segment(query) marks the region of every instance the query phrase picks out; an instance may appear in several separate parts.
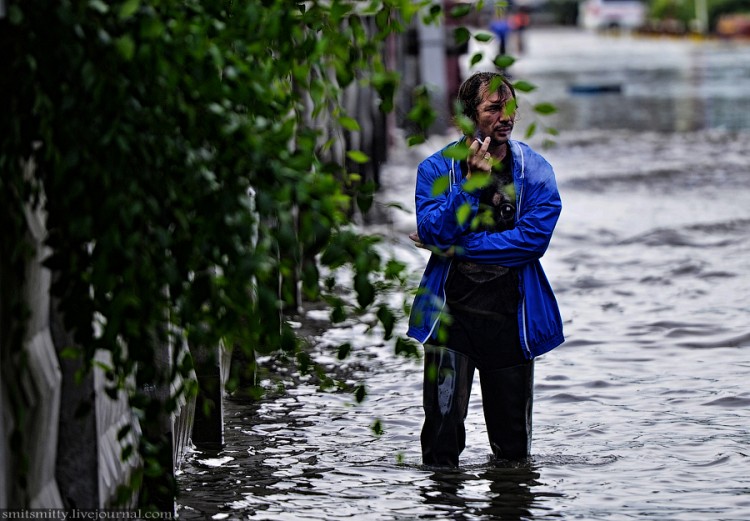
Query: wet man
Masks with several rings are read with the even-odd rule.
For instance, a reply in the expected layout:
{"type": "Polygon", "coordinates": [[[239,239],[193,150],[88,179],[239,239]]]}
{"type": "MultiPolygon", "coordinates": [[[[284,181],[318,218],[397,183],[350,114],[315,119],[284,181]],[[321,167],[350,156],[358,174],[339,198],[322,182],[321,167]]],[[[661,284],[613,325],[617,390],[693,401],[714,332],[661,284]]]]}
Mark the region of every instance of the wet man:
{"type": "Polygon", "coordinates": [[[466,443],[464,426],[475,368],[479,371],[485,420],[493,457],[505,460],[525,459],[530,453],[532,418],[534,358],[563,343],[562,322],[556,300],[539,261],[546,250],[562,208],[553,170],[544,158],[525,144],[511,139],[516,113],[516,97],[512,84],[501,74],[484,72],[473,75],[460,86],[458,97],[464,114],[474,122],[475,136],[466,136],[424,160],[418,167],[416,190],[417,232],[411,236],[418,246],[432,250],[411,313],[408,335],[425,344],[425,361],[423,396],[425,419],[421,436],[424,465],[456,466],[466,443]],[[462,141],[471,142],[467,159],[461,162],[444,153],[462,141]],[[446,177],[450,182],[442,193],[433,193],[446,177]]]}

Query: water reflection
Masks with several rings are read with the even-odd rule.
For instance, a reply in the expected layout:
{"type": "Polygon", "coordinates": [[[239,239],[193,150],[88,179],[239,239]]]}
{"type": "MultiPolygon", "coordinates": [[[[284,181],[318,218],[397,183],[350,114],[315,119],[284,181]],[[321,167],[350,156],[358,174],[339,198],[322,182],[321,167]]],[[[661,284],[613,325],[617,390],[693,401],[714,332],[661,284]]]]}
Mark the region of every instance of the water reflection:
{"type": "Polygon", "coordinates": [[[533,509],[536,505],[536,488],[540,486],[540,474],[532,463],[526,463],[510,466],[493,466],[477,472],[454,469],[435,470],[430,476],[428,483],[419,490],[425,504],[434,509],[436,513],[420,515],[420,519],[447,518],[457,520],[480,519],[517,520],[533,518],[533,509]]]}

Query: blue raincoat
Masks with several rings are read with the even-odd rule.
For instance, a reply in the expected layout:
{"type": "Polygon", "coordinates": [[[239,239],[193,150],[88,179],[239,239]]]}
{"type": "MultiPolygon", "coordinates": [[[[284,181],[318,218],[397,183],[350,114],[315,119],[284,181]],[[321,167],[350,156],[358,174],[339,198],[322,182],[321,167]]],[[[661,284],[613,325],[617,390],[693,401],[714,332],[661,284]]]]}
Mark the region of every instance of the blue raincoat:
{"type": "Polygon", "coordinates": [[[520,338],[525,358],[532,359],[555,348],[564,341],[562,321],[556,299],[539,261],[547,249],[561,210],[561,201],[552,168],[544,158],[524,143],[511,140],[509,144],[513,160],[513,176],[516,193],[516,217],[515,228],[503,232],[471,231],[470,225],[479,208],[479,192],[471,193],[463,189],[466,179],[458,161],[445,157],[443,149],[424,160],[418,167],[416,191],[417,228],[421,241],[434,251],[428,261],[411,311],[408,335],[424,344],[436,337],[441,315],[446,305],[444,287],[452,260],[457,258],[474,262],[518,268],[520,297],[518,315],[520,338]],[[433,186],[440,186],[441,182],[436,180],[447,177],[449,182],[447,190],[437,195],[433,195],[433,186]],[[456,250],[452,257],[438,253],[452,247],[456,250]]]}

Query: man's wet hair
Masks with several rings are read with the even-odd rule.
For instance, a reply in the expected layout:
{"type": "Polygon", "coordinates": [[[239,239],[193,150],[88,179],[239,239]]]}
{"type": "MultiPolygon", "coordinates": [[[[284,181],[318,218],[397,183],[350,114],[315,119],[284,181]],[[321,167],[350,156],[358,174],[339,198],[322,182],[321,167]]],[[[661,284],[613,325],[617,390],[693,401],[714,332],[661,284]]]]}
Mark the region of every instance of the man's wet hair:
{"type": "Polygon", "coordinates": [[[494,88],[497,90],[510,95],[509,99],[515,99],[516,95],[514,87],[508,78],[502,74],[495,72],[479,72],[472,75],[461,84],[459,88],[457,97],[462,109],[463,114],[472,120],[476,122],[477,118],[477,109],[482,100],[481,95],[483,88],[494,88]]]}

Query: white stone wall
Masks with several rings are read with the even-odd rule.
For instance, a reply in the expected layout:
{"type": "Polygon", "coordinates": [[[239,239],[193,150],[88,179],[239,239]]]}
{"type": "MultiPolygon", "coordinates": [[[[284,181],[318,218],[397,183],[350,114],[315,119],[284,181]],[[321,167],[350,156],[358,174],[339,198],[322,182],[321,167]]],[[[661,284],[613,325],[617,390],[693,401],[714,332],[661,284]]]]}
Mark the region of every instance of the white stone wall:
{"type": "MultiPolygon", "coordinates": [[[[129,408],[127,402],[127,398],[124,390],[119,391],[117,400],[111,399],[104,391],[107,381],[103,369],[98,365],[94,370],[95,412],[97,438],[98,476],[99,508],[110,507],[118,487],[126,482],[132,470],[140,463],[134,456],[124,463],[121,459],[122,448],[126,443],[137,444],[137,437],[140,433],[140,429],[137,419],[129,408]],[[131,425],[131,430],[122,443],[118,438],[119,429],[129,424],[131,425]]],[[[95,357],[96,361],[105,366],[111,365],[111,356],[109,352],[99,351],[95,357]]],[[[133,507],[137,498],[131,498],[133,507]]]]}
{"type": "Polygon", "coordinates": [[[28,211],[26,216],[30,234],[37,254],[27,266],[24,296],[30,310],[30,315],[27,325],[27,371],[22,381],[24,402],[29,414],[24,428],[25,440],[29,458],[29,490],[30,508],[59,508],[63,506],[55,478],[55,466],[57,449],[58,419],[60,400],[61,374],[49,327],[50,290],[51,274],[41,263],[50,251],[43,245],[46,237],[46,217],[40,207],[34,211],[28,211]]]}
{"type": "MultiPolygon", "coordinates": [[[[43,245],[46,237],[45,214],[41,203],[38,209],[27,211],[26,216],[29,234],[36,253],[29,262],[26,270],[23,295],[30,311],[25,344],[27,363],[26,370],[18,373],[22,375],[20,398],[27,412],[25,424],[22,428],[29,464],[27,499],[16,497],[14,487],[18,484],[17,455],[10,453],[9,440],[14,426],[11,407],[0,372],[0,508],[66,508],[56,478],[60,407],[73,407],[61,399],[62,375],[58,357],[50,329],[50,295],[51,273],[41,264],[50,251],[43,245]]],[[[98,504],[100,509],[112,506],[117,488],[126,482],[133,468],[139,463],[135,456],[125,462],[121,461],[122,444],[117,434],[124,425],[129,424],[133,427],[124,441],[135,445],[140,431],[137,420],[128,406],[124,391],[113,401],[104,391],[106,381],[103,370],[96,366],[93,377],[95,399],[96,443],[91,443],[90,450],[95,451],[98,476],[98,497],[86,498],[88,504],[98,504]]],[[[175,461],[184,454],[184,448],[190,441],[195,400],[181,402],[181,411],[172,418],[175,447],[175,461]]],[[[106,365],[110,362],[107,352],[96,355],[97,361],[106,365]]],[[[138,497],[133,497],[130,506],[135,506],[138,497]]]]}

